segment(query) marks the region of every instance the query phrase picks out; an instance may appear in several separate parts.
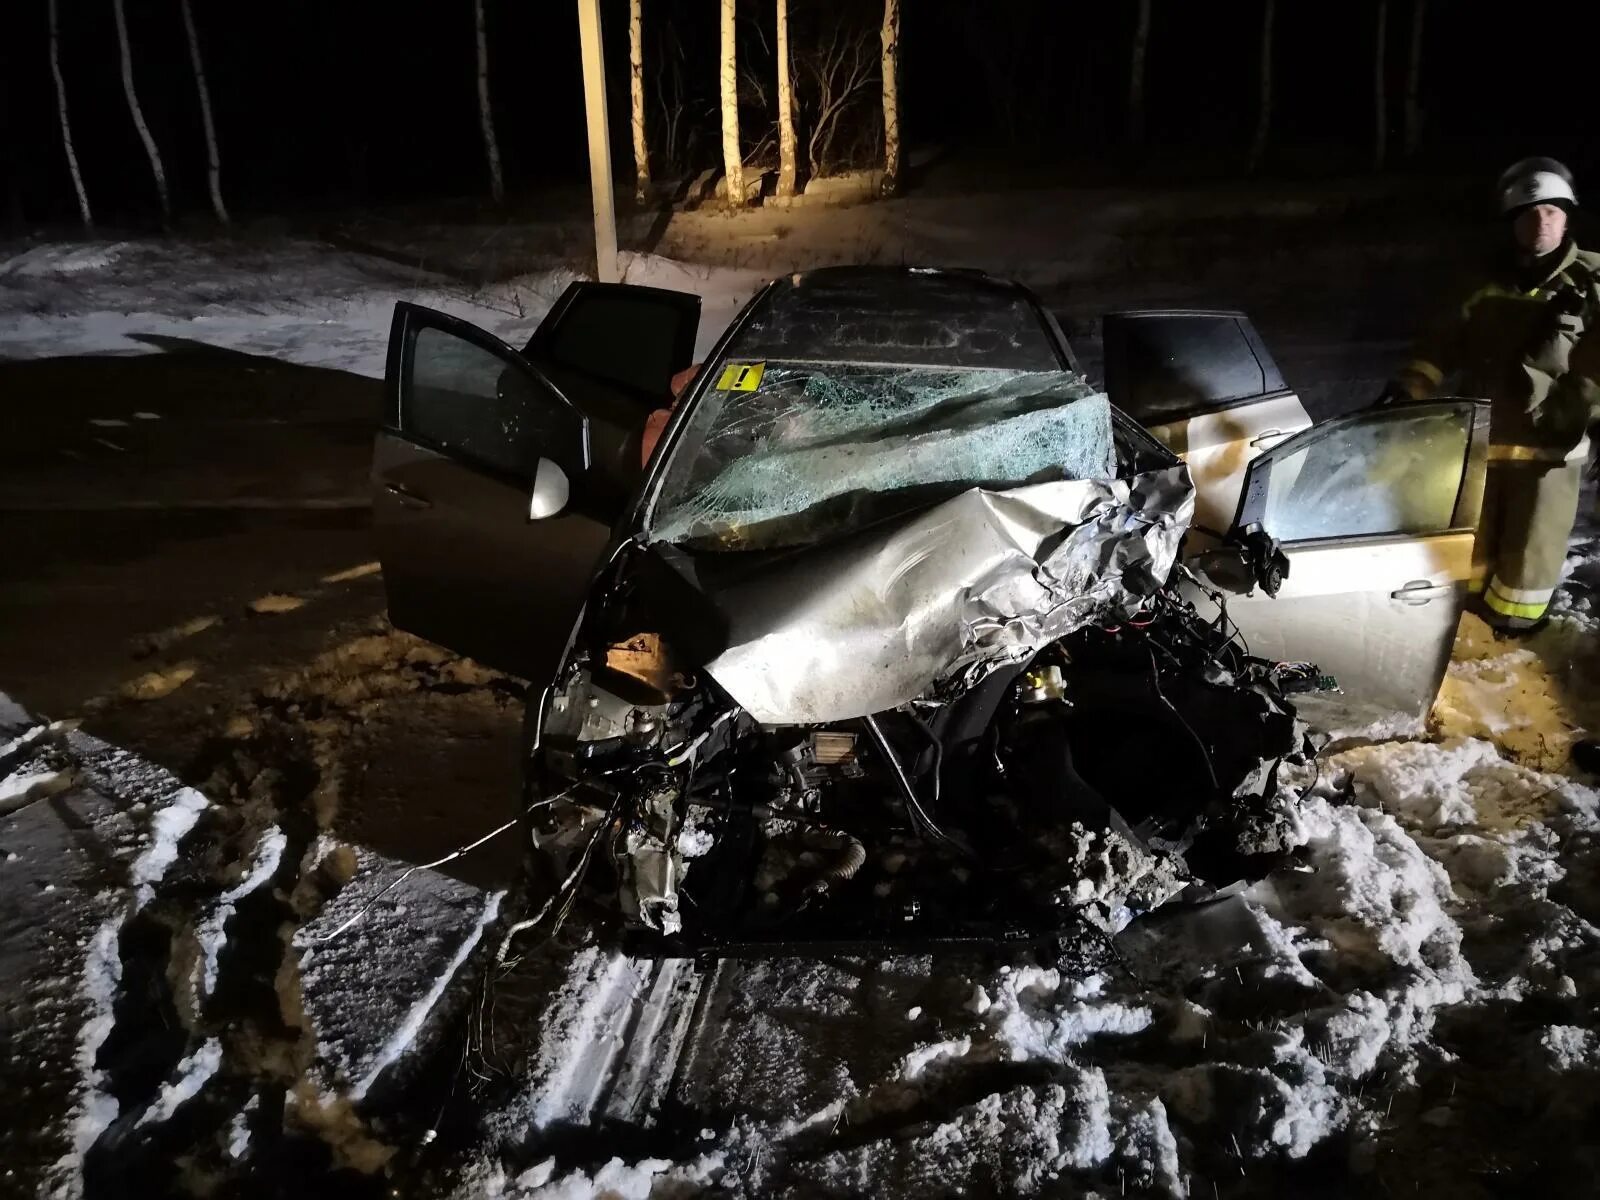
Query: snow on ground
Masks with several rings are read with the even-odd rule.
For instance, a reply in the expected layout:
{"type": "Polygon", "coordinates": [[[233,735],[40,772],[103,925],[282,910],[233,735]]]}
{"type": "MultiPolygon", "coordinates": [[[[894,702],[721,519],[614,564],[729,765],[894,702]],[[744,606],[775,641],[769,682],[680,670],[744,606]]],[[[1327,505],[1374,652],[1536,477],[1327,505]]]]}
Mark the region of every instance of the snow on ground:
{"type": "MultiPolygon", "coordinates": [[[[284,239],[256,246],[247,242],[181,242],[151,239],[93,243],[43,244],[0,257],[0,358],[34,358],[92,354],[143,354],[187,344],[227,349],[382,378],[394,303],[402,299],[462,317],[519,349],[577,273],[560,266],[482,286],[461,285],[448,276],[312,241],[284,239]]],[[[758,271],[693,266],[647,255],[624,254],[624,282],[691,291],[704,298],[698,352],[703,353],[767,276],[758,271]]]]}
{"type": "Polygon", "coordinates": [[[40,722],[0,695],[0,739],[16,749],[0,759],[0,773],[29,772],[44,760],[72,779],[71,786],[13,809],[0,818],[0,969],[8,982],[3,995],[8,1087],[4,1103],[18,1106],[6,1119],[8,1168],[41,1172],[71,1195],[84,1153],[119,1115],[119,1102],[108,1092],[98,1056],[114,1026],[114,1005],[122,975],[119,934],[177,858],[179,841],[206,802],[148,763],[80,733],[40,722]]]}
{"type": "MultiPolygon", "coordinates": [[[[1076,325],[1117,306],[1251,301],[1285,339],[1299,338],[1309,272],[1339,341],[1373,336],[1371,271],[1390,270],[1390,293],[1427,285],[1443,218],[1428,198],[1406,202],[1401,184],[1363,179],[1342,184],[1222,186],[1165,189],[1059,188],[958,195],[920,194],[869,206],[753,209],[734,218],[714,210],[675,213],[653,240],[637,218],[625,226],[625,240],[653,251],[620,255],[624,281],[693,292],[704,298],[698,351],[702,356],[745,301],[770,277],[816,266],[865,263],[976,267],[1029,283],[1067,315],[1074,340],[1094,332],[1076,325]],[[1263,253],[1294,255],[1293,270],[1263,270],[1263,253]]],[[[284,235],[182,241],[144,238],[0,246],[0,358],[146,353],[172,346],[172,339],[382,377],[393,302],[406,299],[465,318],[518,347],[523,344],[589,252],[593,231],[582,218],[550,224],[507,222],[432,229],[375,222],[339,244],[284,235]]],[[[1326,352],[1330,331],[1314,320],[1310,329],[1326,352]]],[[[1399,357],[1404,344],[1394,343],[1384,356],[1399,357]]],[[[1289,340],[1278,351],[1298,355],[1289,340]]]]}
{"type": "Polygon", "coordinates": [[[295,933],[304,1006],[318,1039],[316,1074],[324,1093],[361,1100],[381,1077],[416,1045],[442,995],[497,915],[502,893],[488,893],[433,872],[420,872],[385,894],[407,867],[358,849],[353,883],[295,933]]]}
{"type": "Polygon", "coordinates": [[[534,1063],[583,1062],[585,1088],[533,1068],[522,1097],[489,1117],[493,1141],[526,1149],[483,1156],[459,1184],[458,1196],[685,1195],[711,1183],[735,1195],[992,1193],[1196,1195],[1505,1194],[1543,1180],[1557,1195],[1590,1186],[1588,1138],[1600,1076],[1600,857],[1600,802],[1592,783],[1562,772],[1577,719],[1600,699],[1591,585],[1600,579],[1600,544],[1582,543],[1550,629],[1526,642],[1496,642],[1470,617],[1429,737],[1346,741],[1305,781],[1296,862],[1239,894],[1201,908],[1173,908],[1132,924],[1097,961],[970,963],[955,958],[722,964],[702,982],[693,1027],[678,1042],[638,1041],[636,997],[658,992],[651,965],[593,949],[573,959],[544,1016],[534,1063]],[[599,1130],[628,1109],[592,1077],[607,1070],[594,1048],[632,1039],[631,1048],[665,1056],[674,1102],[692,1113],[665,1156],[660,1139],[630,1154],[598,1140],[587,1154],[570,1149],[572,1122],[599,1130]]]}
{"type": "MultiPolygon", "coordinates": [[[[288,996],[273,996],[266,1011],[250,977],[273,965],[249,960],[275,939],[272,924],[246,931],[235,918],[258,926],[279,901],[272,892],[297,873],[298,862],[284,863],[287,835],[274,825],[264,831],[228,886],[206,879],[222,830],[238,816],[149,762],[64,726],[44,724],[0,694],[0,781],[54,774],[71,782],[12,805],[0,817],[0,944],[7,1089],[0,1104],[4,1124],[6,1176],[45,1195],[76,1197],[112,1146],[141,1136],[157,1147],[193,1106],[225,1122],[229,1154],[236,1159],[248,1152],[248,1125],[234,1127],[233,1117],[259,1098],[237,1085],[252,1074],[283,1075],[287,1051],[240,1026],[301,1016],[315,1035],[300,1071],[290,1071],[298,1121],[326,1121],[352,1161],[360,1161],[356,1122],[343,1111],[416,1055],[442,1025],[443,997],[496,913],[501,897],[424,870],[400,878],[406,867],[365,850],[356,855],[327,838],[316,847],[312,872],[331,854],[348,858],[345,881],[325,911],[300,927],[298,973],[276,973],[288,996]],[[395,886],[346,932],[328,936],[393,882],[395,886]]],[[[369,1163],[386,1157],[382,1147],[367,1150],[369,1163]]]]}

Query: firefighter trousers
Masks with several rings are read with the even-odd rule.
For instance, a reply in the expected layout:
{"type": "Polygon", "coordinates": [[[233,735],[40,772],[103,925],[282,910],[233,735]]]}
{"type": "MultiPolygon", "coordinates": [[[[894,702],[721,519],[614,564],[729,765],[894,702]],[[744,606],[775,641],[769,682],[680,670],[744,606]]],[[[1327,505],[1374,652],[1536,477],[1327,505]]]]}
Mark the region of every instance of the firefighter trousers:
{"type": "Polygon", "coordinates": [[[1486,617],[1500,629],[1526,629],[1543,621],[1562,572],[1570,535],[1577,515],[1584,470],[1583,455],[1561,462],[1502,461],[1490,463],[1479,530],[1479,558],[1487,564],[1487,583],[1482,597],[1486,617]]]}

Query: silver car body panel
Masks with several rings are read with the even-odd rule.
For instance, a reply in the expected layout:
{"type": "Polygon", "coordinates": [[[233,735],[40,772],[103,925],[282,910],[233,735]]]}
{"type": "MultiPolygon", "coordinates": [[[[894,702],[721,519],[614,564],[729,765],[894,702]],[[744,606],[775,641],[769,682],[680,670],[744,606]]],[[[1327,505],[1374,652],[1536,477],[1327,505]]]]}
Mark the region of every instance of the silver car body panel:
{"type": "Polygon", "coordinates": [[[1056,481],[997,491],[973,488],[924,510],[833,543],[787,557],[755,578],[729,587],[714,598],[731,622],[728,648],[705,669],[754,719],[767,724],[804,724],[849,719],[891,709],[927,695],[958,692],[1004,664],[1019,662],[1093,620],[1120,620],[1166,581],[1193,511],[1193,491],[1186,466],[1178,465],[1125,479],[1056,481]]]}

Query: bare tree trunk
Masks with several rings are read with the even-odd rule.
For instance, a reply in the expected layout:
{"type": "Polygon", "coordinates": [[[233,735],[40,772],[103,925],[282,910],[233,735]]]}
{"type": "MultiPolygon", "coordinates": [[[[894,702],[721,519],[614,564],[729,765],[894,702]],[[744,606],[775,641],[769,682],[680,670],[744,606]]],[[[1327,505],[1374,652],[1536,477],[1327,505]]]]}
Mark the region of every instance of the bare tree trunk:
{"type": "Polygon", "coordinates": [[[51,67],[56,89],[59,117],[67,160],[81,218],[85,228],[93,229],[93,220],[89,202],[77,158],[69,120],[64,78],[60,67],[57,10],[57,0],[48,0],[49,42],[51,67]]]}
{"type": "Polygon", "coordinates": [[[1375,39],[1374,76],[1374,140],[1372,170],[1377,171],[1382,169],[1387,157],[1388,122],[1386,80],[1386,41],[1388,10],[1388,0],[1378,0],[1375,39]]]}
{"type": "Polygon", "coordinates": [[[131,53],[123,0],[112,0],[121,58],[121,71],[125,94],[135,126],[148,157],[158,193],[163,224],[170,222],[171,210],[166,178],[157,146],[144,119],[137,97],[132,72],[131,53]]]}
{"type": "Polygon", "coordinates": [[[651,183],[648,146],[646,128],[642,33],[642,0],[630,0],[630,77],[631,123],[636,179],[635,200],[642,205],[648,201],[651,183]]]}
{"type": "Polygon", "coordinates": [[[1132,46],[1130,70],[1127,137],[1131,145],[1138,147],[1143,144],[1145,127],[1144,101],[1145,97],[1145,64],[1151,17],[1151,0],[1138,0],[1138,13],[1132,46]]]}
{"type": "Polygon", "coordinates": [[[197,31],[193,16],[191,0],[179,0],[186,31],[191,60],[197,86],[204,133],[207,145],[208,179],[209,194],[216,217],[223,226],[230,225],[230,219],[223,202],[220,186],[220,157],[197,31]]]}
{"type": "Polygon", "coordinates": [[[745,199],[742,156],[739,132],[737,56],[736,47],[736,0],[721,0],[720,28],[721,45],[720,89],[723,151],[728,208],[735,209],[743,206],[745,199]]]}
{"type": "Polygon", "coordinates": [[[898,84],[900,12],[900,0],[884,0],[884,13],[881,34],[882,53],[881,62],[882,101],[885,141],[885,172],[881,192],[886,196],[893,196],[899,189],[902,166],[902,151],[900,134],[898,104],[898,84]]]}
{"type": "Polygon", "coordinates": [[[1251,174],[1257,172],[1264,157],[1270,129],[1273,104],[1273,42],[1276,0],[1264,0],[1264,7],[1260,49],[1258,118],[1250,153],[1248,169],[1251,174]]]}
{"type": "Polygon", "coordinates": [[[797,140],[794,119],[794,101],[791,71],[788,24],[788,0],[776,0],[776,47],[778,78],[777,83],[780,166],[776,193],[783,197],[792,197],[797,191],[797,140]]]}
{"type": "Polygon", "coordinates": [[[1422,121],[1422,113],[1420,101],[1420,76],[1422,61],[1422,50],[1427,0],[1413,0],[1412,25],[1410,39],[1405,118],[1405,154],[1407,158],[1413,158],[1419,149],[1422,121]]]}
{"type": "Polygon", "coordinates": [[[474,0],[477,61],[477,77],[481,124],[490,174],[491,196],[495,204],[503,204],[505,196],[501,160],[494,128],[488,81],[488,60],[484,0],[474,0]]]}

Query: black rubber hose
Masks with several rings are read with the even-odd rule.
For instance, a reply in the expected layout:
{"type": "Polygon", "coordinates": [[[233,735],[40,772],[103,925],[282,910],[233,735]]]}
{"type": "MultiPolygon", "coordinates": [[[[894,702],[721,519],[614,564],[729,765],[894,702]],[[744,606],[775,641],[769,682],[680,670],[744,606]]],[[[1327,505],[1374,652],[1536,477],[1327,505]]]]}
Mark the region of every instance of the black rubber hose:
{"type": "Polygon", "coordinates": [[[870,715],[862,718],[878,749],[890,767],[900,789],[912,823],[927,835],[965,855],[975,857],[974,852],[964,842],[943,830],[931,818],[921,804],[909,779],[900,761],[875,718],[870,715]]]}
{"type": "Polygon", "coordinates": [[[923,721],[913,713],[909,713],[910,719],[919,732],[928,740],[933,752],[931,806],[936,813],[941,799],[941,784],[943,764],[943,745],[941,741],[923,721]]]}

